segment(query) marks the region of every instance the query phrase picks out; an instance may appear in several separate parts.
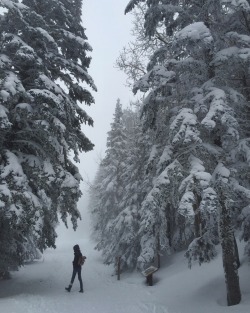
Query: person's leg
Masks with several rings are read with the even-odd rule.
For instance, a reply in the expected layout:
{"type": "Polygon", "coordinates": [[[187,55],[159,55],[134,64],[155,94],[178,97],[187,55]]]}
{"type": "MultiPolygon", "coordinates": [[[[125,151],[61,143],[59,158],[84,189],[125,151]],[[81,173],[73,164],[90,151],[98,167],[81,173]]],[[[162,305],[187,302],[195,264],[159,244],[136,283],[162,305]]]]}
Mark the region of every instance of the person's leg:
{"type": "Polygon", "coordinates": [[[73,285],[74,281],[77,271],[77,269],[73,268],[73,271],[71,279],[71,285],[73,285]]]}
{"type": "Polygon", "coordinates": [[[73,273],[72,274],[71,281],[68,287],[67,287],[64,289],[68,291],[69,292],[70,292],[75,278],[77,270],[74,268],[73,269],[73,273]]]}
{"type": "Polygon", "coordinates": [[[81,274],[81,266],[78,270],[78,277],[80,284],[80,292],[83,292],[83,284],[81,274]]]}

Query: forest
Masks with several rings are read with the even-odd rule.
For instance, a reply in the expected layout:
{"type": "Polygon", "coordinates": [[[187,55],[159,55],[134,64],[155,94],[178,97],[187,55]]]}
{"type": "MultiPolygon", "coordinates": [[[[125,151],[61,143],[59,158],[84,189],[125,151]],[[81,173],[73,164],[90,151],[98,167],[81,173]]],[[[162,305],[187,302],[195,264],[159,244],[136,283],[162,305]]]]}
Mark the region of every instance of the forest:
{"type": "MultiPolygon", "coordinates": [[[[120,52],[115,65],[127,75],[128,89],[138,96],[136,101],[123,104],[118,98],[108,134],[105,155],[100,162],[95,179],[91,183],[89,209],[92,219],[92,236],[96,243],[96,249],[101,251],[104,263],[115,265],[120,256],[122,272],[141,270],[162,259],[184,250],[188,266],[212,262],[221,247],[227,294],[227,306],[241,303],[241,293],[238,271],[240,264],[237,242],[245,241],[245,255],[250,259],[250,186],[249,182],[250,144],[250,0],[130,0],[124,10],[126,14],[132,14],[133,40],[120,52]]],[[[88,73],[92,51],[81,20],[83,0],[0,0],[0,88],[0,277],[18,268],[28,260],[32,260],[48,248],[55,247],[56,229],[59,219],[67,226],[69,217],[75,230],[81,217],[77,204],[82,195],[80,184],[82,178],[78,166],[81,154],[92,150],[95,146],[84,133],[82,126],[93,126],[93,120],[83,108],[94,103],[93,91],[97,91],[94,81],[88,73]]]]}
{"type": "Polygon", "coordinates": [[[237,239],[245,241],[245,253],[250,258],[249,153],[249,99],[250,81],[249,77],[250,1],[184,1],[132,0],[127,5],[125,13],[132,11],[134,15],[134,41],[124,48],[117,60],[117,66],[127,74],[128,82],[135,94],[140,93],[139,100],[124,108],[118,98],[107,142],[107,149],[90,190],[91,196],[90,206],[96,249],[101,251],[106,264],[116,264],[117,256],[121,257],[121,270],[144,269],[161,258],[184,250],[189,268],[194,263],[208,263],[217,256],[218,246],[221,247],[227,292],[228,305],[238,304],[241,299],[240,285],[237,271],[240,265],[237,239]]]}

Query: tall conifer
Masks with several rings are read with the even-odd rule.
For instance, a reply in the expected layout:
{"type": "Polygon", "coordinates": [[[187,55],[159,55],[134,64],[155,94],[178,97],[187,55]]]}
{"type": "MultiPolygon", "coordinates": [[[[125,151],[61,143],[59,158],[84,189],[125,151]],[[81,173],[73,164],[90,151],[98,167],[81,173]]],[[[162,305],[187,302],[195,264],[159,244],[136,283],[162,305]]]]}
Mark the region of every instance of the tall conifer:
{"type": "Polygon", "coordinates": [[[48,247],[55,247],[55,240],[56,236],[55,227],[58,222],[58,214],[66,224],[67,216],[71,216],[74,230],[77,226],[77,221],[80,217],[80,213],[77,208],[77,202],[81,194],[79,186],[81,178],[78,169],[70,159],[70,150],[74,155],[74,160],[79,163],[79,152],[92,150],[93,145],[84,134],[81,129],[83,123],[92,125],[93,121],[81,107],[81,103],[91,104],[94,100],[86,85],[96,89],[92,79],[87,72],[90,61],[88,54],[91,48],[87,41],[84,28],[81,24],[82,0],[69,1],[65,0],[46,0],[42,1],[30,0],[17,1],[1,0],[0,7],[4,9],[0,19],[0,26],[1,30],[0,45],[0,96],[1,100],[0,109],[1,154],[0,161],[0,205],[1,227],[0,232],[1,254],[6,261],[1,264],[1,269],[6,269],[10,253],[16,256],[14,263],[18,265],[22,263],[28,252],[26,248],[28,242],[33,242],[33,247],[38,247],[42,250],[48,247]],[[10,233],[6,239],[6,231],[10,233]]]}

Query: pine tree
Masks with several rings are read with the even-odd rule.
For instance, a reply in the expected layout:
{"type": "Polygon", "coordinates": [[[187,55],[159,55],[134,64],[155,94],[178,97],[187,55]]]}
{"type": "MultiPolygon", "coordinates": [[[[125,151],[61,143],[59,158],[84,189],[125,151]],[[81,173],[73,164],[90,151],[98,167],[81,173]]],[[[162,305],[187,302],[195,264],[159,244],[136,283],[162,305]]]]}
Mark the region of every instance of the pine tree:
{"type": "Polygon", "coordinates": [[[70,151],[74,152],[74,160],[79,163],[79,152],[92,150],[93,145],[81,130],[82,123],[92,125],[93,121],[79,105],[84,102],[89,105],[94,101],[92,94],[83,86],[87,84],[95,90],[96,88],[91,77],[87,73],[90,61],[88,53],[92,49],[86,40],[85,30],[81,24],[82,0],[69,1],[65,0],[47,0],[43,1],[27,0],[20,1],[0,0],[0,7],[5,9],[0,20],[1,33],[0,64],[1,69],[0,76],[1,97],[0,112],[1,151],[0,164],[0,207],[1,224],[0,241],[4,263],[0,266],[5,270],[10,264],[9,259],[15,260],[14,265],[21,265],[27,256],[27,250],[25,246],[30,247],[31,243],[42,250],[48,247],[55,247],[55,240],[56,236],[55,228],[58,222],[58,213],[67,227],[67,216],[70,214],[74,230],[77,226],[77,221],[80,217],[80,213],[77,208],[77,202],[81,194],[79,186],[81,178],[78,169],[70,159],[70,151]],[[4,249],[9,245],[12,249],[4,249]]]}
{"type": "MultiPolygon", "coordinates": [[[[186,173],[180,187],[179,214],[192,222],[194,240],[189,247],[187,256],[203,262],[210,261],[216,253],[215,246],[220,240],[222,245],[224,266],[228,293],[228,305],[238,304],[241,298],[236,266],[236,248],[232,229],[243,207],[247,205],[249,197],[248,170],[249,133],[247,121],[249,114],[248,72],[246,72],[249,62],[248,49],[249,43],[249,1],[180,1],[148,0],[147,4],[148,8],[145,15],[145,32],[147,36],[154,37],[158,28],[164,26],[166,30],[166,45],[157,51],[152,57],[148,67],[148,73],[135,84],[134,91],[140,90],[148,93],[144,103],[144,113],[146,117],[146,127],[158,128],[158,113],[165,107],[171,115],[171,123],[169,123],[169,140],[173,153],[172,158],[176,158],[183,167],[186,173]],[[221,194],[217,186],[225,173],[230,188],[225,188],[221,194]],[[238,199],[234,207],[226,207],[223,200],[225,196],[228,202],[238,199]],[[220,237],[216,229],[218,224],[220,231],[220,237]],[[237,286],[233,291],[231,286],[237,286]]],[[[249,240],[248,231],[248,210],[244,209],[240,216],[243,223],[243,232],[245,240],[249,240]]],[[[126,9],[126,13],[144,1],[131,0],[126,9]]]]}
{"type": "Polygon", "coordinates": [[[125,164],[124,160],[126,157],[126,135],[123,122],[123,116],[122,105],[118,98],[116,105],[113,122],[111,124],[111,129],[108,133],[107,144],[107,148],[105,156],[100,165],[94,184],[93,194],[90,207],[92,207],[92,211],[95,217],[93,220],[94,222],[94,228],[98,231],[100,240],[97,244],[97,249],[102,250],[105,257],[106,263],[110,263],[109,259],[113,257],[108,252],[108,248],[110,240],[109,236],[110,232],[109,226],[111,222],[120,212],[120,204],[122,199],[123,191],[125,187],[123,179],[124,169],[125,164]]]}
{"type": "Polygon", "coordinates": [[[90,208],[93,219],[94,237],[97,242],[97,248],[102,251],[105,263],[116,265],[117,257],[120,257],[120,267],[122,271],[137,268],[138,258],[140,254],[141,238],[138,234],[140,223],[140,205],[148,191],[151,180],[146,172],[146,161],[149,156],[148,154],[149,138],[145,139],[142,133],[142,129],[138,110],[124,109],[120,115],[116,106],[114,121],[111,125],[111,130],[108,134],[108,148],[104,158],[100,165],[96,178],[91,189],[90,208]],[[119,179],[120,183],[120,189],[117,189],[117,182],[119,179]],[[117,124],[118,115],[122,117],[117,124]],[[119,133],[124,135],[117,136],[119,133]],[[116,201],[112,201],[115,197],[116,201]]]}
{"type": "MultiPolygon", "coordinates": [[[[140,233],[142,212],[141,208],[141,204],[145,197],[152,183],[149,174],[146,169],[146,161],[148,157],[150,142],[142,135],[143,133],[138,111],[125,110],[123,116],[124,123],[126,128],[127,138],[126,148],[127,152],[126,159],[123,160],[125,164],[124,172],[123,176],[124,186],[122,197],[119,208],[119,213],[116,217],[110,224],[110,244],[109,254],[112,255],[120,256],[120,270],[131,270],[140,267],[139,260],[140,252],[142,248],[142,237],[140,233]]],[[[114,263],[114,258],[111,263],[114,263]]]]}

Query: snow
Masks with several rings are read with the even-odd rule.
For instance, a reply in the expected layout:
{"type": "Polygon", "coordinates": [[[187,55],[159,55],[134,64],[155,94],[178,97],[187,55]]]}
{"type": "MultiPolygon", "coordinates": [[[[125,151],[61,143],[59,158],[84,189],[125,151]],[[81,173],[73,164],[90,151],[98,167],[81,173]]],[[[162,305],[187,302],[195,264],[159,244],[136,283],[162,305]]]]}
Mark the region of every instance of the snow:
{"type": "Polygon", "coordinates": [[[226,48],[219,51],[216,55],[212,63],[213,65],[218,66],[222,64],[222,63],[226,61],[230,58],[237,55],[239,51],[239,48],[236,46],[231,46],[233,47],[226,48]]]}
{"type": "Polygon", "coordinates": [[[245,49],[240,49],[239,52],[239,57],[244,60],[247,61],[249,60],[250,56],[250,49],[248,48],[243,48],[245,49]]]}
{"type": "Polygon", "coordinates": [[[186,217],[191,217],[195,215],[194,208],[193,209],[193,204],[195,201],[194,195],[192,191],[189,191],[185,192],[180,201],[179,207],[178,210],[179,214],[180,214],[186,217]]]}
{"type": "Polygon", "coordinates": [[[225,167],[223,163],[219,163],[216,167],[213,174],[213,179],[217,179],[219,178],[226,183],[228,183],[228,181],[230,174],[230,170],[225,167]]]}
{"type": "Polygon", "coordinates": [[[231,5],[245,10],[249,10],[250,9],[249,2],[248,4],[247,0],[221,0],[222,3],[231,4],[231,5]]]}
{"type": "Polygon", "coordinates": [[[226,96],[224,91],[220,89],[216,88],[210,88],[213,90],[209,92],[205,98],[206,100],[210,100],[210,107],[208,112],[206,116],[202,121],[201,124],[205,126],[206,128],[211,130],[215,127],[216,123],[215,120],[224,113],[227,108],[228,110],[226,103],[226,96]]]}
{"type": "Polygon", "coordinates": [[[2,105],[0,103],[0,118],[4,119],[7,118],[7,114],[5,113],[8,113],[8,109],[2,105]]]}
{"type": "Polygon", "coordinates": [[[168,164],[171,160],[173,154],[173,150],[171,146],[167,145],[164,149],[158,163],[158,168],[160,168],[165,165],[163,164],[168,164]]]}
{"type": "Polygon", "coordinates": [[[49,35],[49,33],[47,31],[40,27],[36,27],[35,29],[39,31],[48,41],[48,42],[55,43],[55,41],[53,37],[49,35]]]}
{"type": "Polygon", "coordinates": [[[73,187],[77,188],[79,184],[79,182],[69,173],[67,173],[65,178],[63,182],[62,183],[61,188],[75,188],[73,187]]]}
{"type": "Polygon", "coordinates": [[[66,131],[66,127],[60,120],[55,117],[54,116],[53,123],[59,130],[60,131],[63,133],[66,131]]]}
{"type": "Polygon", "coordinates": [[[199,137],[199,132],[197,128],[197,116],[194,114],[192,109],[184,108],[182,109],[181,109],[179,113],[175,119],[171,124],[170,127],[170,131],[171,129],[173,139],[172,140],[172,144],[178,144],[182,139],[184,144],[186,144],[192,142],[201,142],[201,140],[199,137]]]}
{"type": "Polygon", "coordinates": [[[2,89],[0,93],[1,97],[2,97],[3,101],[7,101],[10,96],[10,93],[12,96],[16,95],[17,92],[23,92],[25,91],[21,83],[16,75],[11,72],[7,71],[9,72],[6,72],[6,76],[2,84],[2,89]]]}
{"type": "Polygon", "coordinates": [[[162,257],[162,266],[153,276],[154,286],[146,286],[145,277],[139,272],[121,274],[120,282],[113,274],[113,267],[102,265],[100,253],[94,250],[94,244],[89,237],[89,227],[84,222],[82,228],[75,233],[69,230],[67,235],[64,230],[60,230],[57,250],[47,250],[42,260],[31,264],[27,264],[17,272],[12,272],[12,279],[0,281],[0,302],[1,312],[12,313],[67,313],[71,312],[106,313],[212,313],[244,313],[249,312],[250,304],[250,287],[249,283],[250,275],[249,266],[243,256],[243,245],[239,245],[242,265],[239,271],[242,295],[242,301],[238,306],[226,307],[226,292],[220,251],[215,260],[203,266],[195,265],[189,270],[183,252],[179,252],[174,256],[162,257]],[[71,293],[67,293],[63,288],[68,285],[71,275],[71,264],[73,257],[73,246],[77,242],[80,246],[83,254],[87,256],[82,273],[84,288],[84,294],[79,294],[79,283],[76,277],[71,293]]]}
{"type": "Polygon", "coordinates": [[[156,157],[158,152],[157,147],[158,147],[157,145],[153,145],[152,147],[148,161],[148,165],[149,164],[154,161],[156,157]]]}
{"type": "Polygon", "coordinates": [[[4,169],[1,174],[1,178],[6,178],[11,172],[17,177],[21,177],[23,178],[25,176],[22,169],[22,166],[21,166],[19,161],[15,154],[9,151],[6,151],[6,156],[8,160],[8,164],[4,167],[4,169]]]}
{"type": "Polygon", "coordinates": [[[239,44],[244,47],[245,46],[249,46],[250,42],[250,38],[249,36],[244,34],[240,34],[236,32],[231,31],[233,32],[228,32],[226,35],[226,37],[232,40],[234,40],[239,44]]]}
{"type": "Polygon", "coordinates": [[[111,181],[111,183],[110,181],[106,187],[106,191],[108,192],[112,192],[114,189],[115,185],[113,181],[111,181]]]}
{"type": "Polygon", "coordinates": [[[137,81],[134,85],[133,92],[135,93],[139,90],[143,92],[147,92],[151,85],[159,87],[162,86],[166,85],[167,82],[171,82],[175,77],[176,75],[174,71],[169,71],[165,66],[159,65],[155,65],[151,71],[150,71],[137,81]]]}
{"type": "Polygon", "coordinates": [[[249,141],[246,139],[247,140],[243,139],[245,140],[241,140],[239,144],[239,150],[245,157],[248,164],[250,164],[250,152],[249,141]]]}
{"type": "Polygon", "coordinates": [[[52,90],[54,93],[63,95],[64,91],[54,82],[45,75],[43,74],[39,75],[39,77],[40,79],[44,85],[46,89],[52,90]]]}
{"type": "Polygon", "coordinates": [[[47,173],[48,176],[52,175],[53,177],[55,174],[55,172],[51,163],[49,160],[45,160],[43,163],[43,170],[46,174],[47,173]]]}
{"type": "Polygon", "coordinates": [[[16,8],[23,9],[27,9],[27,6],[26,6],[21,3],[13,3],[13,1],[5,0],[1,0],[0,3],[1,4],[4,6],[5,6],[10,9],[14,9],[16,8]]]}
{"type": "Polygon", "coordinates": [[[9,66],[11,65],[11,61],[9,57],[3,54],[0,54],[0,68],[2,68],[2,69],[6,67],[7,65],[9,66]]]}
{"type": "Polygon", "coordinates": [[[20,103],[16,105],[16,109],[20,109],[25,110],[30,113],[33,112],[32,106],[30,104],[26,103],[20,103]]]}
{"type": "Polygon", "coordinates": [[[30,89],[29,93],[34,97],[41,97],[42,99],[46,99],[48,101],[53,101],[53,103],[57,104],[60,109],[61,105],[61,99],[58,97],[52,92],[46,89],[30,89]]]}
{"type": "Polygon", "coordinates": [[[196,22],[194,23],[189,25],[183,28],[181,31],[177,32],[176,36],[175,36],[177,40],[185,40],[198,41],[202,41],[206,44],[210,44],[213,40],[210,30],[207,28],[203,22],[196,22]]]}
{"type": "Polygon", "coordinates": [[[74,40],[79,44],[81,45],[83,49],[85,49],[89,51],[92,51],[93,50],[90,44],[87,42],[82,38],[78,36],[76,36],[72,33],[68,31],[64,30],[63,31],[64,35],[72,40],[74,40]]]}

